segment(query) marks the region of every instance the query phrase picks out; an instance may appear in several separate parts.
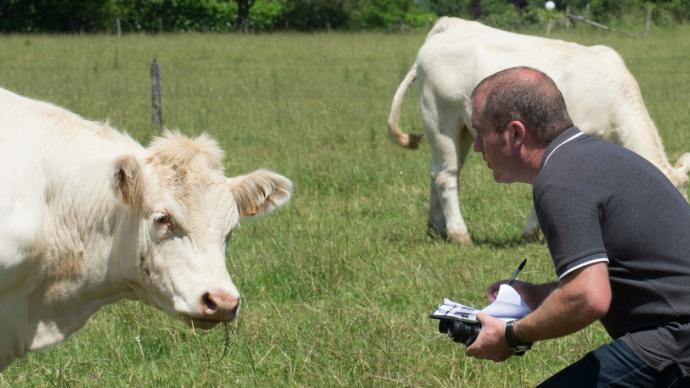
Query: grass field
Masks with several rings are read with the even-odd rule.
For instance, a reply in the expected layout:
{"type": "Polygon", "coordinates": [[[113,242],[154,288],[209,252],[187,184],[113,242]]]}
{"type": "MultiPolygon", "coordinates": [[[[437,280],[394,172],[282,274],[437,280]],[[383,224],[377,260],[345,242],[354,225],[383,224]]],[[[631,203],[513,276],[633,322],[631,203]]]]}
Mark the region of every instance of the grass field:
{"type": "MultiPolygon", "coordinates": [[[[92,119],[106,120],[146,144],[157,131],[150,123],[149,63],[155,57],[162,66],[165,125],[192,135],[206,130],[218,139],[227,153],[226,169],[231,176],[261,167],[269,167],[295,180],[294,198],[289,205],[267,218],[244,223],[233,235],[228,258],[229,271],[244,297],[240,319],[229,327],[227,345],[223,327],[208,332],[196,331],[141,302],[126,302],[104,307],[84,328],[63,344],[18,360],[0,375],[0,386],[439,386],[508,387],[533,386],[608,339],[598,324],[569,337],[540,343],[526,356],[498,364],[467,358],[462,348],[441,335],[427,315],[445,296],[483,306],[485,287],[496,279],[506,278],[522,258],[530,258],[521,279],[536,282],[553,280],[554,272],[545,244],[522,242],[519,236],[532,199],[528,185],[497,185],[478,155],[471,155],[461,177],[462,209],[476,244],[464,249],[425,236],[430,153],[426,142],[420,151],[406,151],[388,142],[385,123],[393,93],[414,59],[427,31],[396,34],[371,33],[289,34],[250,36],[226,35],[100,36],[0,36],[0,86],[35,98],[48,100],[92,119]]],[[[650,112],[658,126],[672,162],[690,146],[690,25],[672,30],[655,30],[648,39],[635,39],[580,30],[555,36],[587,44],[608,44],[619,51],[638,80],[650,112]]],[[[408,131],[422,132],[415,91],[408,92],[401,125],[408,131]]]]}

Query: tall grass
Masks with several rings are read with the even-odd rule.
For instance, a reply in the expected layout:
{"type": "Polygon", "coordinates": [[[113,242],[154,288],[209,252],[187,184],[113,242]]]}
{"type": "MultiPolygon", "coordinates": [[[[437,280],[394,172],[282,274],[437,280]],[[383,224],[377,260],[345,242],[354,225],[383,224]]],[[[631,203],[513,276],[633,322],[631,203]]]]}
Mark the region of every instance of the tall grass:
{"type": "MultiPolygon", "coordinates": [[[[483,306],[485,286],[497,279],[506,277],[523,257],[530,257],[522,278],[534,282],[553,280],[554,271],[544,243],[525,243],[518,237],[532,199],[527,185],[497,185],[477,155],[471,155],[461,177],[462,208],[476,245],[463,249],[425,236],[430,156],[427,143],[417,152],[403,150],[389,143],[385,124],[393,92],[411,65],[427,31],[398,34],[229,35],[91,36],[0,36],[0,85],[25,95],[57,103],[88,118],[105,119],[146,144],[158,131],[150,123],[149,64],[155,57],[162,66],[165,125],[192,135],[206,130],[219,140],[226,152],[228,174],[237,175],[259,167],[273,168],[295,181],[294,199],[287,207],[262,220],[243,223],[233,237],[228,257],[228,270],[244,296],[240,319],[230,326],[227,354],[224,358],[224,330],[195,331],[141,302],[126,302],[104,307],[84,328],[62,344],[17,361],[0,375],[0,386],[331,386],[459,386],[500,387],[533,386],[608,339],[598,324],[569,337],[537,344],[529,354],[498,364],[467,358],[462,347],[450,342],[426,316],[444,296],[483,306]]],[[[606,44],[618,49],[639,82],[649,110],[658,126],[672,162],[690,146],[690,27],[655,32],[649,39],[634,39],[577,30],[557,37],[587,44],[606,44]]],[[[401,123],[406,130],[421,132],[419,110],[414,91],[408,92],[401,123]]]]}

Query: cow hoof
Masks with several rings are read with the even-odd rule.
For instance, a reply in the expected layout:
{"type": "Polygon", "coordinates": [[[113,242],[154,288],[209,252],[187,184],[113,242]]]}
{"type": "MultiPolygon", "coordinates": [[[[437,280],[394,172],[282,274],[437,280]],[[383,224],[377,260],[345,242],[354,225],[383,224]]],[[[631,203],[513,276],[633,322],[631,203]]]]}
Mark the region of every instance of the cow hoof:
{"type": "Polygon", "coordinates": [[[525,241],[530,242],[539,242],[543,240],[543,235],[540,228],[535,228],[537,229],[527,231],[527,230],[523,232],[522,237],[525,241]]]}
{"type": "Polygon", "coordinates": [[[463,247],[468,247],[472,246],[472,242],[470,237],[469,234],[460,232],[452,233],[448,233],[447,241],[457,244],[463,247]]]}
{"type": "Polygon", "coordinates": [[[427,225],[427,227],[426,234],[433,239],[447,240],[447,235],[445,231],[438,228],[430,221],[429,221],[427,225]]]}
{"type": "Polygon", "coordinates": [[[435,240],[445,240],[449,237],[447,237],[445,232],[441,232],[437,229],[432,226],[434,225],[429,224],[429,225],[426,229],[426,235],[434,239],[435,240]]]}

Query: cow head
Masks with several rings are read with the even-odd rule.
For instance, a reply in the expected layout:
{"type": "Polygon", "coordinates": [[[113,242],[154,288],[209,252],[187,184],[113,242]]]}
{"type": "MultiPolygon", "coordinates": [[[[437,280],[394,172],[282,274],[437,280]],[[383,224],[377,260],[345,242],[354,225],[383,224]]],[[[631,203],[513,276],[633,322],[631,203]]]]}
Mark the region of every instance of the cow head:
{"type": "Polygon", "coordinates": [[[137,263],[128,263],[127,279],[139,297],[195,327],[210,328],[220,322],[232,320],[238,313],[240,296],[227,271],[225,263],[225,247],[233,230],[242,218],[265,214],[286,203],[291,196],[292,182],[283,176],[264,170],[233,178],[226,178],[223,173],[223,153],[216,143],[206,135],[191,139],[179,134],[168,132],[154,140],[148,150],[144,162],[126,157],[120,160],[116,169],[116,187],[121,199],[137,220],[139,245],[136,257],[137,263]]]}

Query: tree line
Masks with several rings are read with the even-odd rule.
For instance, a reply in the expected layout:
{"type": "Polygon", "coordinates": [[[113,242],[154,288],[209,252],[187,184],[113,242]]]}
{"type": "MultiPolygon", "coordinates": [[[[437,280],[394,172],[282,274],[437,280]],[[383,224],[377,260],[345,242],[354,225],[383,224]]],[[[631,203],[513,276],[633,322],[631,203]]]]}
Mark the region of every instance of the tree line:
{"type": "MultiPolygon", "coordinates": [[[[439,16],[455,16],[482,21],[488,24],[504,28],[528,27],[553,16],[544,9],[544,0],[88,0],[0,0],[0,32],[52,32],[75,33],[108,32],[179,32],[184,31],[217,32],[239,31],[243,32],[344,30],[387,30],[431,25],[439,16]]],[[[607,22],[623,19],[632,12],[649,7],[653,7],[656,23],[665,24],[690,21],[690,0],[555,0],[557,13],[567,9],[586,10],[589,16],[596,20],[607,22]]]]}

